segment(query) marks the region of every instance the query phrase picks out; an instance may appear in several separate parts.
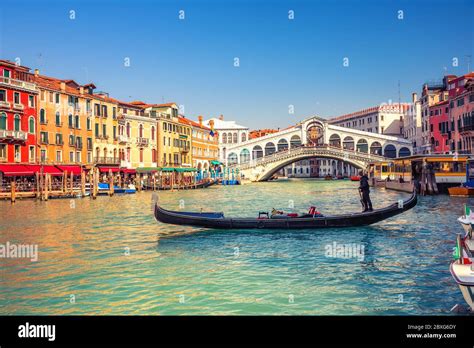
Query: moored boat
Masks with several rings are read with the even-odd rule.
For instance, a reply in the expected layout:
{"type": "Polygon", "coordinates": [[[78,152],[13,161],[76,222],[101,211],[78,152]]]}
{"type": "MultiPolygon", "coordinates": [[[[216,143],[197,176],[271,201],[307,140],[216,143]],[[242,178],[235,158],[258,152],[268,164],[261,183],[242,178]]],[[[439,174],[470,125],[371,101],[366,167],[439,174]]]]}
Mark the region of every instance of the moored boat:
{"type": "Polygon", "coordinates": [[[451,274],[458,285],[464,299],[469,306],[471,311],[474,311],[474,256],[473,258],[474,250],[474,242],[472,239],[472,230],[463,237],[458,235],[455,249],[453,255],[455,259],[450,265],[450,270],[451,274]]]}
{"type": "Polygon", "coordinates": [[[459,197],[474,197],[474,187],[459,186],[457,187],[452,187],[448,188],[448,192],[450,196],[459,197]]]}
{"type": "Polygon", "coordinates": [[[417,202],[416,192],[411,195],[407,200],[395,203],[384,208],[373,210],[372,212],[356,213],[350,213],[326,216],[319,214],[310,214],[278,216],[278,218],[271,218],[268,212],[260,212],[258,218],[226,218],[223,212],[187,212],[173,211],[165,209],[156,203],[154,212],[155,218],[160,222],[170,224],[222,229],[316,229],[336,227],[343,227],[364,226],[373,224],[402,213],[414,207],[417,202]]]}

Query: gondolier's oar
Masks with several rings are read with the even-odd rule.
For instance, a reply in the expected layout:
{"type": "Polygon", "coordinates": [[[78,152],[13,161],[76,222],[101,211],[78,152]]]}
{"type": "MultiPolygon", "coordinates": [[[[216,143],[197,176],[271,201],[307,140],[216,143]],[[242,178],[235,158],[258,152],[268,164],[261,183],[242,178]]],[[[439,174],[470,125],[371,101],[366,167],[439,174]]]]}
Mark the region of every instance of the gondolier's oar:
{"type": "Polygon", "coordinates": [[[361,204],[364,209],[366,208],[364,203],[363,200],[361,191],[359,188],[358,193],[359,191],[360,200],[361,204]]]}

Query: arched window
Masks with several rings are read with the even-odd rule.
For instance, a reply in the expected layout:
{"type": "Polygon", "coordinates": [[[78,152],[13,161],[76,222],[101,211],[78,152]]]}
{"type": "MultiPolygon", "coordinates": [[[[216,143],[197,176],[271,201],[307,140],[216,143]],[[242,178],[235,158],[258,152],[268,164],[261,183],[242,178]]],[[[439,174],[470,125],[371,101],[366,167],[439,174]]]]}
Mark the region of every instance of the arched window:
{"type": "MultiPolygon", "coordinates": [[[[155,139],[155,128],[153,125],[151,128],[151,138],[153,142],[155,139]]],[[[153,162],[155,162],[154,159],[153,162]]]]}
{"type": "Polygon", "coordinates": [[[143,126],[141,123],[139,126],[139,137],[142,138],[143,136],[143,126]]]}
{"type": "Polygon", "coordinates": [[[276,152],[276,148],[274,144],[271,142],[270,142],[265,145],[265,156],[267,156],[271,155],[276,152]]]}
{"type": "Polygon", "coordinates": [[[73,123],[74,125],[73,120],[73,116],[74,115],[70,114],[68,116],[68,124],[69,128],[73,128],[73,123]]]}
{"type": "Polygon", "coordinates": [[[14,118],[14,130],[16,131],[20,131],[21,129],[21,119],[19,115],[15,115],[14,118]]]}
{"type": "Polygon", "coordinates": [[[46,124],[46,114],[44,109],[41,109],[40,112],[40,123],[45,124],[46,124]]]}
{"type": "Polygon", "coordinates": [[[243,149],[240,153],[240,163],[246,163],[250,161],[250,153],[248,149],[243,149]]]}
{"type": "Polygon", "coordinates": [[[1,113],[0,116],[0,130],[6,130],[7,128],[7,117],[5,113],[1,113]]]}
{"type": "Polygon", "coordinates": [[[356,146],[357,152],[369,153],[368,152],[368,143],[366,139],[359,139],[356,146]]]}
{"type": "Polygon", "coordinates": [[[257,145],[252,149],[252,158],[255,159],[263,157],[263,151],[261,146],[257,145]]]}
{"type": "Polygon", "coordinates": [[[332,134],[329,139],[329,145],[331,146],[340,148],[341,146],[341,139],[339,135],[337,134],[332,134]]]}
{"type": "Polygon", "coordinates": [[[79,115],[76,115],[75,118],[75,128],[80,129],[80,122],[79,115]]]}
{"type": "Polygon", "coordinates": [[[29,119],[29,128],[28,130],[30,134],[35,134],[35,121],[33,116],[30,116],[29,119]]]}
{"type": "Polygon", "coordinates": [[[55,123],[57,126],[61,126],[61,117],[59,112],[56,112],[55,117],[55,123]]]}
{"type": "Polygon", "coordinates": [[[293,135],[290,140],[290,146],[291,148],[300,147],[302,143],[301,140],[301,138],[297,135],[293,135]]]}
{"type": "Polygon", "coordinates": [[[233,136],[233,143],[237,143],[238,141],[238,137],[237,133],[234,133],[233,136]]]}
{"type": "Polygon", "coordinates": [[[127,137],[130,137],[130,123],[127,123],[126,126],[126,133],[127,137]]]}
{"type": "Polygon", "coordinates": [[[239,163],[238,162],[238,157],[236,153],[230,153],[228,157],[228,164],[230,165],[239,163]]]}
{"type": "Polygon", "coordinates": [[[223,144],[227,143],[227,135],[228,134],[224,133],[222,135],[222,143],[225,143],[223,144]]]}
{"type": "Polygon", "coordinates": [[[246,133],[242,133],[241,137],[241,141],[244,142],[246,141],[246,133]]]}
{"type": "Polygon", "coordinates": [[[402,147],[399,151],[399,157],[406,157],[411,155],[411,151],[406,147],[402,147]]]}
{"type": "Polygon", "coordinates": [[[397,153],[396,148],[395,146],[391,144],[387,144],[384,149],[384,156],[390,158],[396,158],[397,153]]]}
{"type": "Polygon", "coordinates": [[[227,135],[228,141],[228,143],[232,143],[232,133],[229,132],[227,135]]]}
{"type": "Polygon", "coordinates": [[[288,149],[288,143],[286,139],[280,139],[277,144],[277,150],[280,151],[284,151],[288,149]]]}

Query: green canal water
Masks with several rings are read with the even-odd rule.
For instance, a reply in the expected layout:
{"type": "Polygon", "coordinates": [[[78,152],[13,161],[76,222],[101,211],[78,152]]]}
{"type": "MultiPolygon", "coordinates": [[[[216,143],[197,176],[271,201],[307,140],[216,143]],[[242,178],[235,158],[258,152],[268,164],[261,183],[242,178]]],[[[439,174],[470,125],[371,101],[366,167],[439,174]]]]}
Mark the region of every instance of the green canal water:
{"type": "MultiPolygon", "coordinates": [[[[468,200],[446,196],[420,197],[418,204],[413,210],[370,227],[341,229],[288,231],[251,230],[243,231],[219,231],[167,225],[156,222],[152,213],[153,192],[143,192],[135,195],[64,200],[51,200],[47,202],[19,201],[13,206],[8,202],[0,202],[0,243],[38,244],[38,261],[14,258],[0,258],[0,314],[25,315],[61,314],[226,315],[270,315],[293,314],[301,315],[428,314],[449,314],[450,307],[464,301],[448,270],[456,233],[462,231],[456,220],[468,200]],[[328,257],[328,246],[348,244],[364,249],[363,257],[328,257]]],[[[239,186],[216,186],[202,190],[157,193],[161,204],[173,209],[225,211],[228,216],[256,216],[258,211],[293,206],[295,211],[306,211],[311,204],[324,213],[360,211],[357,183],[344,181],[293,180],[286,182],[257,183],[239,186]]],[[[381,207],[409,195],[377,188],[372,193],[373,206],[381,207]]]]}

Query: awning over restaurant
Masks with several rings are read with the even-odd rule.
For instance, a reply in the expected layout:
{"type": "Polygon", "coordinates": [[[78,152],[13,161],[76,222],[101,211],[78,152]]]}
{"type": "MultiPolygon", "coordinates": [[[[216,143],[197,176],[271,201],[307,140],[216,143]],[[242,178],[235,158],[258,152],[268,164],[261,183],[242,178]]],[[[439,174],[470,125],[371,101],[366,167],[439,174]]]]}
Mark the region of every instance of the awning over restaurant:
{"type": "Polygon", "coordinates": [[[100,172],[103,173],[108,173],[109,171],[109,170],[114,173],[119,172],[120,168],[118,167],[104,167],[106,166],[102,167],[103,166],[99,167],[98,167],[100,172]]]}
{"type": "Polygon", "coordinates": [[[174,172],[172,171],[181,172],[194,172],[198,170],[195,168],[179,168],[169,167],[165,167],[160,170],[163,172],[174,172]]]}
{"type": "Polygon", "coordinates": [[[159,167],[140,167],[135,169],[139,173],[151,173],[156,172],[161,170],[161,168],[159,167]]]}
{"type": "Polygon", "coordinates": [[[53,176],[60,176],[62,175],[62,171],[57,168],[56,166],[50,165],[28,165],[26,166],[32,169],[34,173],[41,173],[41,171],[45,174],[50,174],[53,176]]]}
{"type": "Polygon", "coordinates": [[[0,166],[0,172],[2,172],[4,176],[30,176],[34,175],[34,170],[27,165],[11,164],[3,164],[1,165],[0,166]]]}
{"type": "Polygon", "coordinates": [[[73,173],[73,175],[81,175],[81,166],[71,165],[57,165],[56,167],[62,171],[63,172],[67,172],[68,175],[70,175],[70,173],[73,173]]]}
{"type": "Polygon", "coordinates": [[[136,174],[137,171],[134,169],[124,168],[120,168],[120,172],[122,172],[128,174],[136,174]]]}

